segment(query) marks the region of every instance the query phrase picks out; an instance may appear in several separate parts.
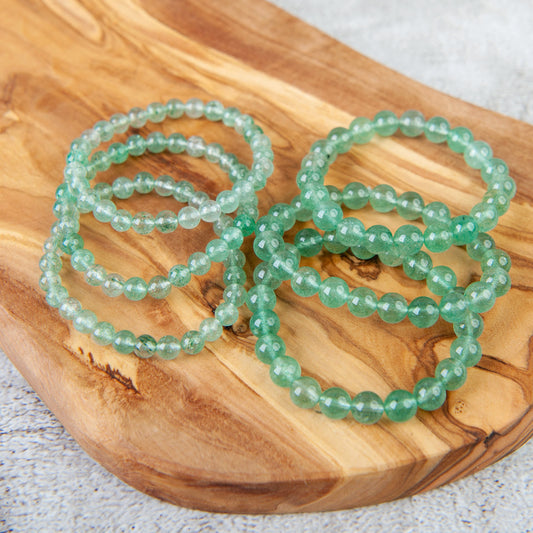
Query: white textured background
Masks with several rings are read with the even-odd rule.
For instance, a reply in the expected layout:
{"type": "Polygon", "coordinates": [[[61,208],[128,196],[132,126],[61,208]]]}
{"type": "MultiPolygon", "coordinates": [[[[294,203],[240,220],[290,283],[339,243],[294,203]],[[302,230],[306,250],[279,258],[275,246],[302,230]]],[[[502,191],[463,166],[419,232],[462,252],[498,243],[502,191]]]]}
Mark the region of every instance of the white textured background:
{"type": "MultiPolygon", "coordinates": [[[[443,531],[520,532],[533,531],[533,440],[509,457],[473,476],[433,491],[404,500],[357,510],[316,514],[273,516],[218,515],[178,508],[158,501],[135,491],[107,472],[83,452],[25,382],[0,351],[0,532],[53,531],[228,532],[247,531],[330,532],[381,531],[394,532],[443,531]]],[[[533,107],[530,100],[533,88],[533,3],[529,0],[469,0],[414,1],[376,0],[274,0],[275,3],[373,59],[441,91],[510,116],[533,123],[533,107]]]]}

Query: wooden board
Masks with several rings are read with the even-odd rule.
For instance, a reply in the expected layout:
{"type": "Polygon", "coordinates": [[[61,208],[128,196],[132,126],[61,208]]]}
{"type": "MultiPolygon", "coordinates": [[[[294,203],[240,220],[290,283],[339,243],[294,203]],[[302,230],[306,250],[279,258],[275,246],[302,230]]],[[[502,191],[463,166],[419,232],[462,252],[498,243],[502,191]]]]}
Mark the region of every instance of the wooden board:
{"type": "MultiPolygon", "coordinates": [[[[525,443],[533,431],[533,369],[530,342],[533,320],[532,263],[532,127],[442,95],[380,66],[267,3],[152,0],[144,2],[48,0],[44,2],[8,0],[2,6],[0,154],[2,158],[0,229],[0,343],[14,364],[82,447],[105,467],[139,490],[184,506],[226,512],[284,512],[330,510],[382,502],[433,488],[485,467],[525,443]],[[293,177],[311,143],[337,125],[347,125],[354,115],[372,116],[379,110],[421,109],[426,116],[445,115],[453,125],[465,125],[494,147],[495,154],[508,162],[519,189],[511,208],[493,233],[498,245],[511,253],[513,288],[487,315],[482,342],[484,355],[461,390],[449,394],[445,407],[404,424],[380,423],[369,428],[348,420],[334,421],[291,405],[287,392],[270,383],[267,367],[255,358],[246,316],[199,355],[169,362],[116,355],[75,331],[47,305],[37,285],[40,250],[53,219],[51,208],[70,140],[98,120],[135,106],[177,97],[183,100],[216,98],[253,115],[274,142],[276,169],[259,201],[263,212],[275,201],[288,201],[297,191],[293,177]]],[[[369,387],[384,396],[393,388],[411,389],[417,380],[432,373],[453,339],[451,327],[441,322],[425,331],[404,323],[390,327],[375,319],[357,320],[344,309],[327,312],[317,299],[299,300],[286,285],[279,289],[279,312],[289,352],[325,387],[339,384],[354,394],[369,387]]],[[[340,186],[354,179],[373,185],[388,181],[400,191],[418,190],[428,202],[439,198],[450,203],[454,215],[468,211],[484,193],[481,178],[445,147],[394,136],[351,151],[336,163],[327,181],[340,186]]],[[[223,285],[217,269],[162,302],[110,300],[84,284],[77,273],[65,269],[70,291],[102,318],[138,333],[181,334],[209,315],[220,300],[223,285]]],[[[213,235],[209,226],[165,236],[118,235],[84,215],[81,233],[99,261],[112,271],[149,278],[203,248],[213,235]]],[[[402,291],[408,299],[427,293],[426,287],[377,262],[324,254],[310,262],[325,273],[341,275],[353,286],[361,283],[380,292],[402,291]]],[[[189,178],[213,196],[228,185],[227,178],[206,163],[169,155],[141,158],[100,176],[104,181],[142,169],[189,178]]],[[[221,126],[184,121],[163,126],[165,132],[201,133],[209,142],[218,141],[248,163],[251,156],[241,139],[221,126]]],[[[457,248],[438,260],[454,265],[462,285],[479,276],[479,269],[457,248]]],[[[123,204],[133,211],[176,208],[169,199],[137,198],[123,204]]],[[[364,210],[362,220],[399,226],[396,216],[376,216],[364,210]]]]}

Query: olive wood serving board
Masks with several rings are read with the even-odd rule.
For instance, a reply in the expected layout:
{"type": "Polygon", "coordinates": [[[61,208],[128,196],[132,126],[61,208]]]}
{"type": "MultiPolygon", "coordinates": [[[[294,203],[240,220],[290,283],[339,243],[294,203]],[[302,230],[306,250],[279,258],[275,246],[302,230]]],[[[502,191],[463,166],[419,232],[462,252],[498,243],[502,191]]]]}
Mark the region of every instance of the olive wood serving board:
{"type": "MultiPolygon", "coordinates": [[[[7,355],[80,445],[111,472],[141,491],[183,506],[223,512],[273,513],[331,510],[366,505],[411,495],[453,481],[497,461],[527,441],[533,430],[533,365],[531,349],[533,318],[533,210],[532,205],[533,127],[443,95],[381,66],[264,1],[204,1],[5,0],[2,4],[0,151],[2,163],[0,225],[0,339],[7,355]],[[265,190],[259,194],[262,214],[272,203],[290,200],[296,194],[295,175],[310,145],[336,125],[348,125],[354,115],[372,116],[381,109],[419,109],[428,117],[438,114],[467,127],[493,147],[495,155],[507,161],[519,188],[511,208],[491,235],[512,256],[512,288],[486,316],[482,358],[460,390],[450,393],[443,408],[398,425],[385,419],[368,428],[349,418],[338,421],[293,406],[287,391],[270,383],[268,368],[256,358],[247,314],[199,354],[170,361],[122,356],[79,333],[48,306],[38,285],[40,248],[53,222],[52,204],[70,142],[84,130],[113,113],[171,98],[217,99],[252,115],[273,141],[276,169],[265,190]]],[[[417,380],[432,373],[454,338],[451,326],[440,319],[434,327],[420,330],[409,324],[387,325],[376,317],[356,319],[344,308],[328,311],[316,298],[296,298],[286,282],[278,291],[278,308],[288,352],[299,360],[305,374],[316,377],[323,387],[342,386],[353,395],[369,388],[384,397],[394,388],[412,389],[417,380]]],[[[448,201],[454,215],[469,211],[485,192],[481,177],[445,146],[396,136],[353,149],[336,161],[326,181],[341,187],[353,179],[373,185],[387,181],[400,192],[416,189],[427,201],[448,201]]],[[[148,298],[139,303],[105,297],[98,288],[89,288],[69,265],[63,269],[69,291],[103,319],[138,333],[182,335],[212,313],[222,295],[221,269],[217,267],[161,302],[148,298]]],[[[125,276],[162,274],[213,239],[212,228],[203,222],[196,230],[145,236],[118,234],[84,214],[80,232],[99,263],[125,276]]],[[[360,261],[348,254],[323,253],[309,262],[325,275],[340,275],[352,286],[365,285],[381,293],[399,290],[409,299],[429,294],[424,284],[374,260],[360,261]]],[[[147,170],[190,180],[213,197],[230,183],[217,167],[182,155],[163,154],[138,158],[98,176],[97,181],[147,170]]],[[[201,134],[208,142],[217,141],[249,164],[251,152],[238,135],[219,124],[184,119],[161,124],[163,131],[201,134]]],[[[435,259],[436,264],[452,264],[462,285],[479,278],[479,267],[458,247],[435,259]]],[[[151,196],[119,202],[131,211],[177,209],[176,202],[151,196]]],[[[366,224],[383,223],[395,228],[402,223],[396,215],[374,215],[367,208],[359,214],[366,224]]],[[[159,127],[143,127],[144,134],[159,127]]],[[[251,253],[250,237],[244,246],[251,253]]]]}

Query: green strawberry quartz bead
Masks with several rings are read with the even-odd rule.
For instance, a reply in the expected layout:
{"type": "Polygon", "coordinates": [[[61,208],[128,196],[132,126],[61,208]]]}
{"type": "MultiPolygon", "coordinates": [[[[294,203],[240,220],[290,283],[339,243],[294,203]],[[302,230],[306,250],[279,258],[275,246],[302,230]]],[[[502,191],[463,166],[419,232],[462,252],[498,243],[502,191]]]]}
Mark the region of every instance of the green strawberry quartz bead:
{"type": "Polygon", "coordinates": [[[295,380],[301,377],[301,369],[299,363],[294,358],[282,355],[275,358],[272,362],[270,368],[270,376],[273,382],[277,385],[285,388],[290,387],[295,380]]]}
{"type": "Polygon", "coordinates": [[[418,407],[416,399],[413,394],[405,390],[398,389],[390,393],[387,397],[384,403],[384,407],[385,413],[390,420],[394,422],[406,422],[415,416],[418,407]]]}
{"type": "Polygon", "coordinates": [[[319,398],[319,403],[320,411],[327,417],[333,419],[341,419],[346,417],[350,413],[351,405],[351,398],[348,393],[341,388],[337,387],[332,387],[323,391],[319,398]]]}
{"type": "Polygon", "coordinates": [[[442,406],[446,398],[446,389],[443,383],[439,379],[431,377],[427,377],[422,379],[415,385],[413,393],[419,408],[425,411],[432,411],[437,409],[442,406]]]}
{"type": "Polygon", "coordinates": [[[366,425],[374,424],[380,420],[384,412],[384,405],[382,400],[376,393],[369,391],[365,391],[356,395],[351,404],[351,411],[355,420],[366,425]]]}
{"type": "Polygon", "coordinates": [[[290,395],[291,399],[296,406],[306,409],[310,409],[316,406],[320,398],[322,392],[319,383],[313,378],[307,376],[303,376],[291,382],[290,389],[290,395]]]}

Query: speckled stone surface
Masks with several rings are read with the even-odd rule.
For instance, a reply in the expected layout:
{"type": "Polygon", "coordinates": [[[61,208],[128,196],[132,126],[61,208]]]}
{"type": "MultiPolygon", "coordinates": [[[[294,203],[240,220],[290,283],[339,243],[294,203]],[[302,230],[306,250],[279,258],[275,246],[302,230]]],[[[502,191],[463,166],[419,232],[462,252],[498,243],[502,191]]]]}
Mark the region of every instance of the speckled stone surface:
{"type": "MultiPolygon", "coordinates": [[[[287,531],[302,532],[396,532],[439,531],[520,532],[533,531],[533,440],[502,461],[466,479],[414,497],[373,507],[342,512],[273,516],[220,515],[178,508],[146,496],[125,485],[86,455],[41,402],[0,351],[0,532],[96,531],[249,532],[287,531]]],[[[510,116],[533,123],[531,96],[533,88],[532,32],[533,4],[526,0],[511,2],[450,0],[438,3],[421,0],[406,2],[323,0],[274,0],[276,4],[373,59],[441,91],[510,116]]]]}

